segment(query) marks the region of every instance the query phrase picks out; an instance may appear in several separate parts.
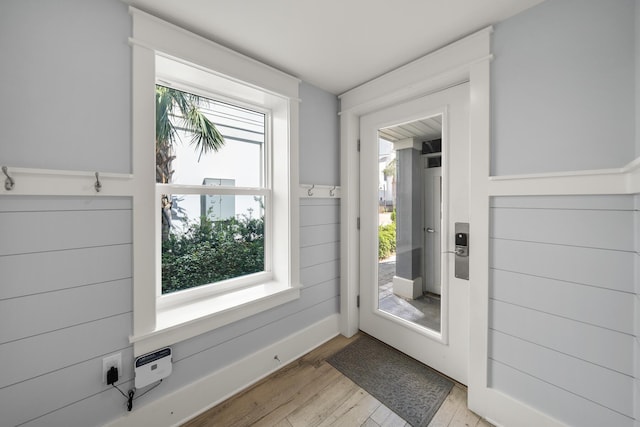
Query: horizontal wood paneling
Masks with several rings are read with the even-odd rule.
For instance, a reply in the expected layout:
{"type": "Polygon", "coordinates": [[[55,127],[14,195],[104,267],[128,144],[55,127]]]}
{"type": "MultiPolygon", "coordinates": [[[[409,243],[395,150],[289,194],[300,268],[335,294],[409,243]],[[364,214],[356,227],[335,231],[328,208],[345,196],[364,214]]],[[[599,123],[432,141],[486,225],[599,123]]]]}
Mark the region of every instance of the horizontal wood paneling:
{"type": "Polygon", "coordinates": [[[123,279],[132,277],[132,244],[127,244],[80,249],[64,250],[26,254],[0,256],[0,270],[2,274],[2,286],[0,286],[0,300],[10,298],[60,290],[85,285],[123,279]],[[74,268],[80,265],[84,268],[74,268]]]}
{"type": "Polygon", "coordinates": [[[128,337],[132,329],[132,313],[126,313],[32,337],[10,342],[0,346],[0,358],[3,362],[3,368],[0,372],[0,388],[7,386],[97,357],[129,346],[128,337]]]}
{"type": "Polygon", "coordinates": [[[300,267],[304,268],[332,261],[339,259],[339,243],[336,242],[327,243],[301,248],[300,257],[300,267]]]}
{"type": "Polygon", "coordinates": [[[174,360],[179,360],[190,357],[192,355],[216,346],[221,345],[230,340],[251,333],[256,330],[268,330],[269,325],[310,309],[319,303],[338,298],[339,294],[339,279],[334,279],[314,286],[306,287],[301,290],[301,297],[297,300],[276,308],[239,321],[232,324],[195,337],[176,346],[174,352],[174,360]]]}
{"type": "Polygon", "coordinates": [[[342,201],[338,198],[314,196],[312,197],[304,197],[299,199],[300,206],[339,206],[342,201]]]}
{"type": "Polygon", "coordinates": [[[123,409],[124,398],[115,390],[102,383],[102,357],[122,351],[123,363],[121,381],[132,379],[132,348],[128,341],[132,328],[132,303],[131,198],[55,197],[0,197],[0,228],[3,238],[0,242],[0,267],[3,277],[0,293],[0,359],[4,363],[0,373],[0,410],[2,421],[15,425],[30,423],[45,425],[99,425],[123,409]],[[55,421],[59,408],[70,408],[87,401],[99,404],[91,411],[55,421]]]}
{"type": "MultiPolygon", "coordinates": [[[[63,407],[20,425],[18,427],[38,427],[67,426],[72,427],[97,426],[104,425],[103,419],[105,422],[114,418],[114,415],[119,416],[127,411],[125,398],[116,390],[113,388],[102,393],[90,395],[83,399],[72,404],[63,407]]],[[[134,386],[132,382],[121,386],[127,390],[134,386]]]]}
{"type": "MultiPolygon", "coordinates": [[[[73,413],[89,401],[97,400],[93,402],[94,407],[88,406],[92,411],[103,412],[103,405],[112,415],[123,410],[124,398],[120,393],[111,386],[103,385],[99,374],[102,369],[102,356],[92,359],[33,378],[5,388],[0,389],[0,403],[1,425],[15,425],[33,419],[33,425],[61,426],[65,423],[55,422],[56,418],[45,417],[41,421],[37,419],[43,415],[61,408],[68,413],[73,413]],[[77,407],[71,412],[66,406],[77,407]]],[[[127,390],[133,386],[133,363],[123,363],[122,370],[118,384],[122,389],[127,390]]],[[[133,359],[133,347],[122,349],[123,362],[133,359]]],[[[87,425],[94,425],[88,420],[108,418],[98,418],[88,412],[81,417],[76,413],[75,419],[87,419],[87,425]]]]}
{"type": "MultiPolygon", "coordinates": [[[[313,205],[301,204],[300,209],[300,226],[303,227],[321,224],[335,224],[339,223],[340,211],[339,205],[335,203],[324,204],[313,205]]],[[[322,199],[328,201],[325,203],[330,203],[331,201],[327,199],[322,199]]]]}
{"type": "Polygon", "coordinates": [[[490,381],[492,386],[545,412],[571,425],[632,425],[637,383],[636,354],[638,270],[636,264],[638,255],[637,216],[633,196],[537,196],[493,198],[491,202],[490,277],[490,381]]]}
{"type": "Polygon", "coordinates": [[[0,234],[4,237],[0,242],[0,255],[7,255],[38,252],[91,247],[123,244],[132,242],[131,235],[131,210],[113,210],[111,211],[68,211],[38,212],[10,212],[0,213],[0,234]]]}
{"type": "Polygon", "coordinates": [[[300,278],[302,286],[311,286],[315,284],[325,282],[332,279],[336,279],[340,277],[340,263],[339,259],[338,259],[314,265],[309,267],[301,268],[300,273],[300,278]]]}
{"type": "Polygon", "coordinates": [[[633,377],[619,373],[603,367],[560,352],[549,349],[513,336],[494,331],[491,336],[491,344],[489,357],[545,382],[553,384],[560,388],[630,417],[633,417],[633,394],[629,392],[633,387],[633,377]]]}
{"type": "Polygon", "coordinates": [[[0,325],[0,344],[61,329],[111,316],[115,313],[130,313],[132,309],[131,291],[132,287],[131,278],[117,281],[102,283],[24,297],[0,301],[0,311],[3,321],[0,325]],[[38,307],[38,313],[29,317],[29,322],[25,321],[25,314],[30,312],[33,307],[38,307]]]}
{"type": "Polygon", "coordinates": [[[530,375],[496,361],[490,361],[489,371],[491,379],[491,386],[502,391],[510,396],[542,411],[570,426],[593,427],[613,426],[620,427],[634,427],[633,419],[594,402],[567,391],[550,383],[542,381],[530,375]]]}
{"type": "Polygon", "coordinates": [[[499,270],[491,270],[491,276],[490,295],[493,299],[563,317],[629,334],[634,334],[634,301],[628,293],[529,275],[499,270]]]}
{"type": "Polygon", "coordinates": [[[527,242],[512,240],[491,239],[490,265],[492,268],[594,286],[626,292],[634,292],[633,279],[634,275],[633,262],[634,253],[599,249],[527,242]]]}
{"type": "Polygon", "coordinates": [[[494,300],[491,304],[490,323],[490,328],[531,342],[590,362],[629,375],[633,375],[633,336],[556,316],[523,307],[513,305],[494,300]]]}
{"type": "Polygon", "coordinates": [[[339,241],[340,228],[339,224],[321,224],[319,225],[314,225],[301,227],[300,232],[300,246],[304,248],[309,246],[333,242],[339,241]]]}
{"type": "Polygon", "coordinates": [[[510,208],[492,209],[491,222],[492,236],[495,238],[554,244],[626,251],[634,251],[634,235],[628,231],[633,228],[633,212],[617,210],[535,209],[510,208]]]}

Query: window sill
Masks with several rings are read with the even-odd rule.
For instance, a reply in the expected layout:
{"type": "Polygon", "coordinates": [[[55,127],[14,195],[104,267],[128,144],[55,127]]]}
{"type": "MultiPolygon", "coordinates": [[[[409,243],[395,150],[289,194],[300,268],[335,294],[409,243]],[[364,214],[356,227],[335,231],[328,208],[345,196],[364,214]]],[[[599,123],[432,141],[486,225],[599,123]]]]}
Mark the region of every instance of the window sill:
{"type": "Polygon", "coordinates": [[[300,287],[293,287],[277,282],[269,282],[245,288],[236,291],[201,299],[187,303],[158,310],[156,318],[156,330],[130,337],[130,342],[134,343],[134,352],[136,356],[170,345],[201,334],[253,315],[299,298],[300,292],[300,287]]]}

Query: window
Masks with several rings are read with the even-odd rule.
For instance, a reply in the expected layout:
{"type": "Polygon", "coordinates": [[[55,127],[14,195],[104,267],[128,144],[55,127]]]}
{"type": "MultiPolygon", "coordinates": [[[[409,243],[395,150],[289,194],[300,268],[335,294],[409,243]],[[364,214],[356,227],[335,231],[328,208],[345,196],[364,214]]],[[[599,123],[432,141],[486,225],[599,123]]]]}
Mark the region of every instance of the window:
{"type": "Polygon", "coordinates": [[[265,262],[271,236],[265,222],[271,195],[269,179],[270,165],[265,156],[271,145],[265,130],[270,119],[269,112],[254,111],[244,107],[210,99],[204,95],[195,95],[196,90],[185,92],[169,87],[158,85],[156,89],[156,191],[157,203],[161,210],[161,291],[163,295],[201,286],[209,286],[211,292],[224,288],[223,283],[240,286],[247,282],[264,281],[271,268],[265,262]],[[214,174],[226,178],[210,178],[214,174]]]}
{"type": "Polygon", "coordinates": [[[132,8],[134,28],[133,48],[134,243],[134,353],[139,354],[177,342],[293,300],[299,297],[297,172],[298,80],[132,8]],[[183,119],[189,113],[176,108],[169,112],[168,123],[176,133],[170,147],[160,147],[156,140],[154,92],[173,91],[193,101],[198,110],[220,134],[223,143],[204,149],[183,119]]]}

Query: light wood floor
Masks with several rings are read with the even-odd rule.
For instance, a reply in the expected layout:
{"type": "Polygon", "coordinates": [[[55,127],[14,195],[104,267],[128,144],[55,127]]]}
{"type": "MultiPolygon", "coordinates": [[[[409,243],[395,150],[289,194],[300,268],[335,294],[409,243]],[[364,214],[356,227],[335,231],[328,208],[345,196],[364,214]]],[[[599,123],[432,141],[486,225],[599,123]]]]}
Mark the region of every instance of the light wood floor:
{"type": "MultiPolygon", "coordinates": [[[[228,426],[301,427],[321,426],[410,427],[407,423],[389,409],[326,362],[325,359],[360,336],[356,335],[350,339],[338,336],[299,359],[286,366],[244,391],[186,423],[182,427],[224,427],[228,426]]],[[[486,427],[491,425],[466,408],[467,395],[466,387],[456,384],[430,423],[430,427],[452,427],[457,426],[486,427]]]]}

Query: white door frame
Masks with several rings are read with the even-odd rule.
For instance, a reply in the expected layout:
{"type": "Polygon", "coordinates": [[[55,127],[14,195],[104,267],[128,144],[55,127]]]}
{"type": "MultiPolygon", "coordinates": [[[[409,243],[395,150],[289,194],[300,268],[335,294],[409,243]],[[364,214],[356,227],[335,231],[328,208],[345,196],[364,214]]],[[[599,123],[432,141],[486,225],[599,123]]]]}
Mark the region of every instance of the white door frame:
{"type": "Polygon", "coordinates": [[[480,31],[341,95],[341,187],[342,191],[341,214],[341,301],[340,332],[349,337],[358,332],[358,318],[357,297],[359,290],[359,232],[357,228],[359,213],[359,162],[358,147],[360,116],[370,113],[395,104],[429,94],[466,81],[470,84],[469,150],[470,162],[470,230],[473,254],[470,258],[470,276],[474,279],[469,294],[470,301],[468,403],[470,409],[498,425],[559,425],[552,418],[490,387],[488,383],[488,361],[489,287],[489,207],[490,147],[490,62],[492,58],[490,47],[492,26],[480,31]]]}

